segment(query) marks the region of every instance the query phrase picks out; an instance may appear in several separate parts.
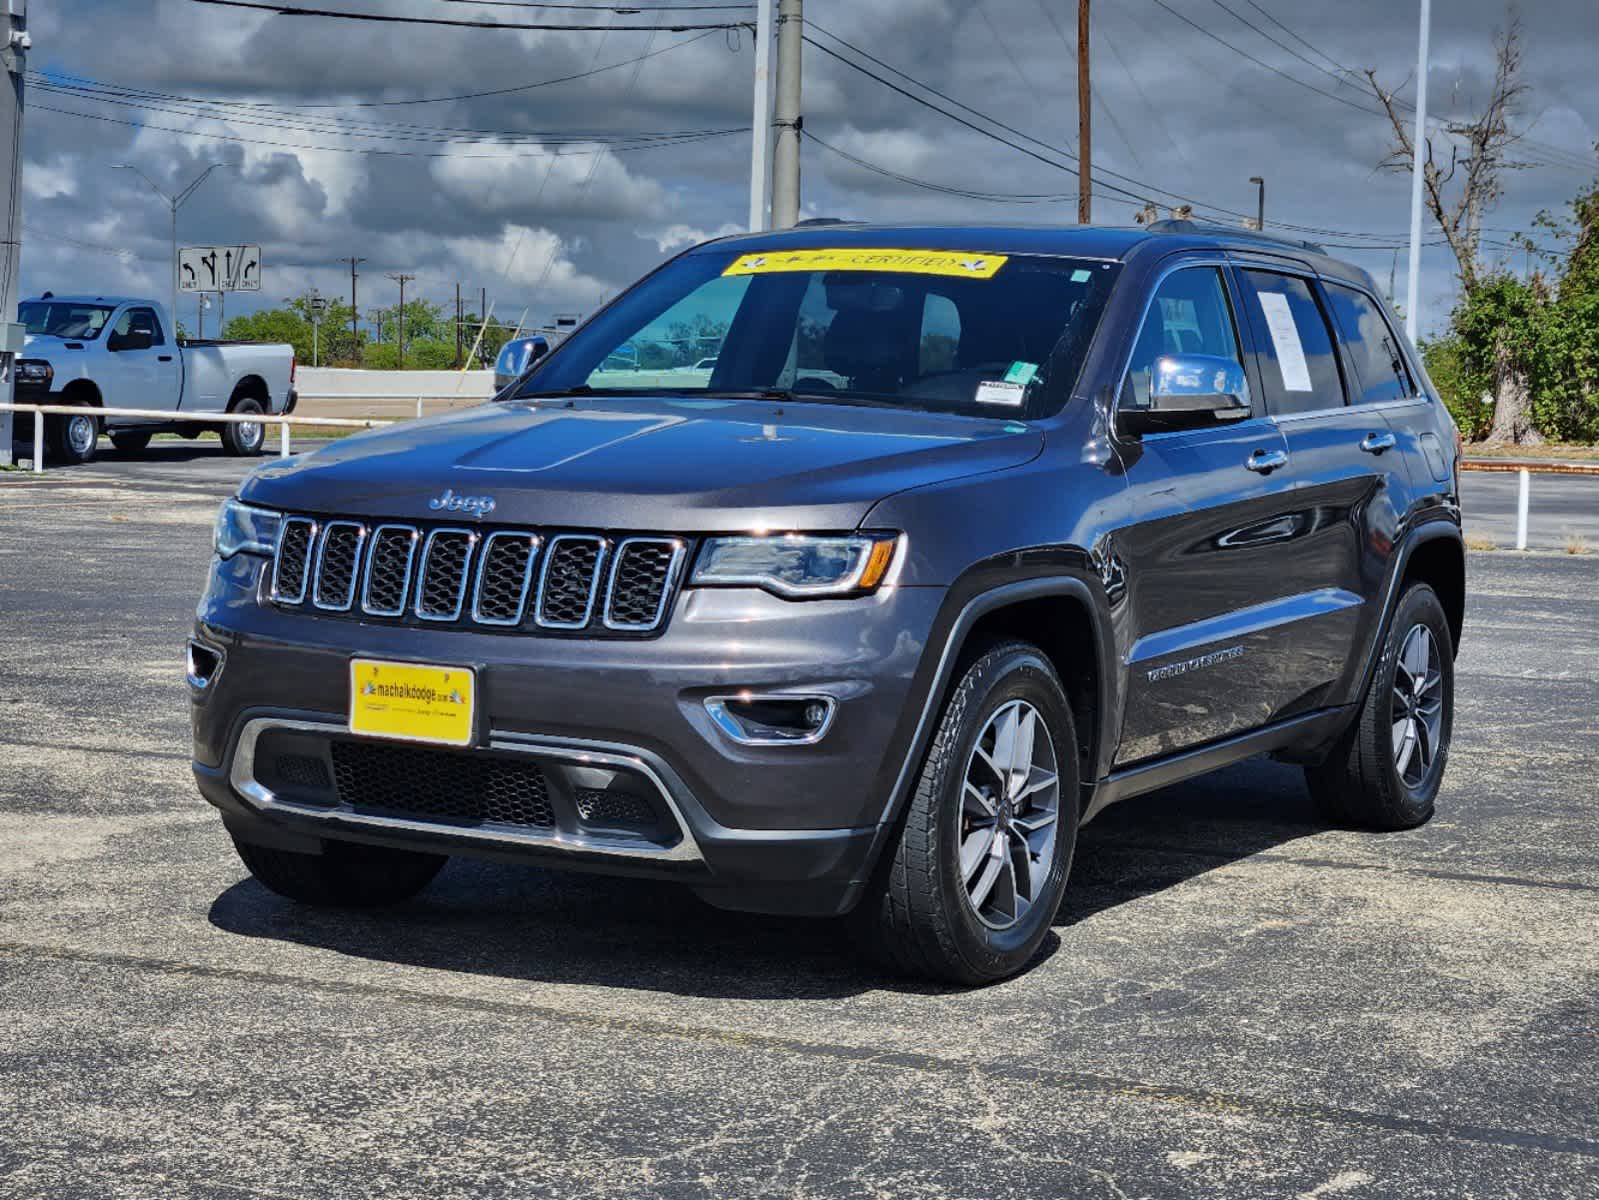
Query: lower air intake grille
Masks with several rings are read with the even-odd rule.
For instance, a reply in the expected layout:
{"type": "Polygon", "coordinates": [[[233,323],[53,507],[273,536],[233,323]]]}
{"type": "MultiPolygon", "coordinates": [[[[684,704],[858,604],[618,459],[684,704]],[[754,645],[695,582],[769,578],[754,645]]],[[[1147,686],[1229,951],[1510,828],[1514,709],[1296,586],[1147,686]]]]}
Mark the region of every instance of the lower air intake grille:
{"type": "Polygon", "coordinates": [[[656,816],[649,803],[641,798],[620,792],[587,788],[580,788],[575,791],[574,800],[579,816],[585,822],[600,824],[648,825],[655,822],[656,816]]]}
{"type": "Polygon", "coordinates": [[[545,828],[556,823],[543,773],[536,765],[485,756],[335,740],[330,747],[339,800],[359,812],[467,825],[493,824],[545,828]]]}

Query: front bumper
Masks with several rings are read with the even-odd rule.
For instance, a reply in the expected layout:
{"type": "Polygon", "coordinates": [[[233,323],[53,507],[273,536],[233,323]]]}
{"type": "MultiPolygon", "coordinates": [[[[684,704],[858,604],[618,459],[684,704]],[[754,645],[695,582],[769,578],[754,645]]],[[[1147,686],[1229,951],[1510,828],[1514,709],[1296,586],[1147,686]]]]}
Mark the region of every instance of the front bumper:
{"type": "Polygon", "coordinates": [[[312,850],[326,837],[683,880],[717,904],[767,911],[833,913],[851,906],[867,876],[888,799],[883,781],[904,755],[902,715],[916,702],[914,676],[943,595],[942,588],[889,588],[870,598],[794,604],[754,591],[683,591],[662,636],[645,640],[609,640],[416,628],[282,611],[262,601],[261,560],[241,556],[213,563],[211,583],[197,613],[196,639],[220,658],[205,687],[191,686],[196,778],[240,838],[312,850]],[[550,826],[535,830],[396,819],[336,803],[300,804],[254,763],[261,737],[297,727],[316,755],[339,742],[405,748],[347,734],[349,660],[356,656],[468,665],[476,669],[484,732],[468,755],[541,764],[558,814],[550,826]],[[705,711],[705,696],[745,690],[766,693],[825,693],[838,702],[826,735],[813,745],[750,746],[734,743],[705,711]],[[651,831],[618,836],[571,817],[569,775],[596,766],[619,771],[655,804],[661,820],[651,831]]]}

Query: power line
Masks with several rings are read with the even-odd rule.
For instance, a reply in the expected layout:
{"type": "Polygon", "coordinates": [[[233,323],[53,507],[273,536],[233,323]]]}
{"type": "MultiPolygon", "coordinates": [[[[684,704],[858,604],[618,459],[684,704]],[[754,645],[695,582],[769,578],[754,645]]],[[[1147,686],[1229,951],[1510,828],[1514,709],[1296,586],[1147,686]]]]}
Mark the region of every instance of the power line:
{"type": "Polygon", "coordinates": [[[480,7],[500,7],[592,11],[629,15],[661,11],[749,11],[753,6],[753,0],[742,3],[727,3],[705,4],[701,3],[633,4],[616,5],[597,3],[548,3],[535,0],[442,0],[447,3],[464,4],[480,7]]]}
{"type": "MultiPolygon", "coordinates": [[[[580,72],[525,84],[474,92],[404,99],[330,102],[300,102],[286,103],[274,101],[232,100],[211,97],[191,97],[134,88],[123,88],[130,94],[160,99],[246,108],[307,109],[373,108],[456,102],[519,93],[583,79],[615,70],[693,44],[711,36],[714,30],[700,33],[646,53],[580,72]]],[[[100,81],[53,72],[36,72],[32,74],[46,81],[95,85],[100,81]]]]}
{"type": "MultiPolygon", "coordinates": [[[[344,11],[260,2],[256,0],[189,0],[193,3],[257,11],[277,16],[297,16],[381,23],[478,29],[498,31],[519,30],[567,32],[597,32],[601,27],[588,23],[535,22],[494,22],[435,17],[404,16],[392,14],[344,11]]],[[[690,23],[613,25],[605,27],[612,31],[655,32],[680,32],[694,30],[725,30],[750,28],[752,21],[723,21],[690,23]]],[[[611,11],[642,11],[617,8],[611,11]]]]}
{"type": "Polygon", "coordinates": [[[1043,193],[1025,194],[984,192],[935,182],[907,175],[862,158],[828,142],[808,129],[806,138],[831,153],[873,173],[919,188],[939,193],[986,202],[1012,204],[1067,203],[1075,200],[1075,193],[1043,193]]]}

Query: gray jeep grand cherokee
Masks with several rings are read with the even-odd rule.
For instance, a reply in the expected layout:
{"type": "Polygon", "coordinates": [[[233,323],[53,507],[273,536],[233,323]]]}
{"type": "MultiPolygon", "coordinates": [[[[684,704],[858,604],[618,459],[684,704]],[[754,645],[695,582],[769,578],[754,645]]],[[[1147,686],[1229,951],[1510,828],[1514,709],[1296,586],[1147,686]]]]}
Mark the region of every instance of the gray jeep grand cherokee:
{"type": "Polygon", "coordinates": [[[196,776],[252,873],[273,891],[310,904],[384,904],[416,894],[454,853],[682,881],[717,906],[848,918],[894,965],[973,983],[1019,971],[1039,948],[1065,891],[1079,825],[1112,802],[1266,751],[1304,764],[1312,794],[1335,820],[1386,830],[1430,817],[1447,756],[1464,589],[1455,429],[1368,276],[1304,244],[1179,224],[1136,230],[828,226],[712,241],[672,259],[611,303],[491,404],[366,434],[255,470],[218,515],[215,557],[189,649],[196,776]]]}

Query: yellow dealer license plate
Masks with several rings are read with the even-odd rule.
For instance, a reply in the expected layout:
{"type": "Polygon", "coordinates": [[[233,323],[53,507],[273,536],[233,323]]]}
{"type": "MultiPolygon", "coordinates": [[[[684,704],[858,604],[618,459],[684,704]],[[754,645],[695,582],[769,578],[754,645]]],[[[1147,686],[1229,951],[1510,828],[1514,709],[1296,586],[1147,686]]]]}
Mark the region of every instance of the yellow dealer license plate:
{"type": "Polygon", "coordinates": [[[349,727],[352,733],[405,740],[463,746],[473,742],[475,702],[475,677],[471,668],[395,662],[357,658],[351,661],[351,693],[349,727]]]}

